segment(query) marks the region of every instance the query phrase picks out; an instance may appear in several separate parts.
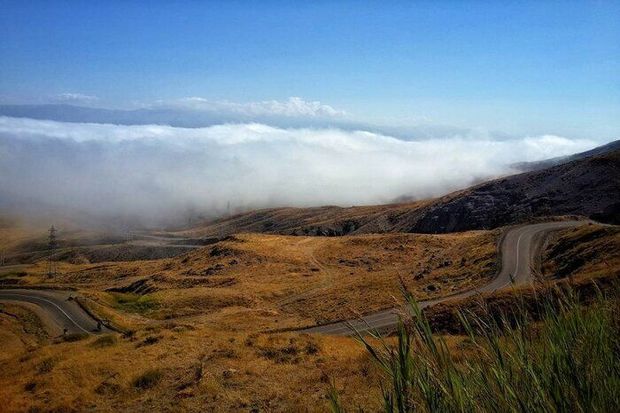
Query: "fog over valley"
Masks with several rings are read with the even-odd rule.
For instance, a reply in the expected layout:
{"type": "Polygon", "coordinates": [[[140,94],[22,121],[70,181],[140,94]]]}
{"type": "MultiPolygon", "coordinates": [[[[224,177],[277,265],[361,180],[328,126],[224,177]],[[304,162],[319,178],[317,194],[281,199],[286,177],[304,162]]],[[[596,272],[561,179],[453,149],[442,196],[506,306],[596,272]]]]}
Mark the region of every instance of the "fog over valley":
{"type": "Polygon", "coordinates": [[[94,217],[124,217],[142,225],[156,225],[185,220],[190,213],[210,217],[257,208],[280,206],[357,205],[385,203],[404,197],[418,199],[438,196],[488,178],[515,172],[510,164],[567,155],[592,148],[600,142],[584,139],[570,139],[554,135],[530,136],[513,139],[499,139],[485,133],[454,134],[445,137],[408,141],[376,133],[328,128],[281,128],[258,123],[226,124],[197,128],[186,128],[157,125],[123,125],[63,122],[22,118],[0,117],[0,202],[3,206],[23,211],[29,208],[57,211],[85,212],[94,217]]]}

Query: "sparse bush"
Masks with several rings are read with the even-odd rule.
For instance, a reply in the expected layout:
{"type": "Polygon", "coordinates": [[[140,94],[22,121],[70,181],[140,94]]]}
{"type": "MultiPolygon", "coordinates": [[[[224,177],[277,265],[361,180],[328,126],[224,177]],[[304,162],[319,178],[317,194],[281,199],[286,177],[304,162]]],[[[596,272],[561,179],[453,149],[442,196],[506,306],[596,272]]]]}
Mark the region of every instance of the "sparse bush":
{"type": "MultiPolygon", "coordinates": [[[[282,346],[261,346],[257,348],[257,353],[261,356],[279,363],[285,364],[286,363],[296,364],[300,361],[304,350],[308,350],[308,347],[302,349],[298,344],[296,339],[291,338],[288,343],[282,346]]],[[[313,351],[312,346],[309,351],[313,351]]]]}
{"type": "MultiPolygon", "coordinates": [[[[473,356],[464,359],[449,348],[442,337],[434,336],[429,323],[410,294],[406,293],[412,316],[406,323],[399,322],[396,347],[391,346],[376,334],[381,344],[377,346],[361,335],[357,337],[384,373],[383,394],[384,412],[497,412],[605,412],[620,411],[620,333],[614,312],[618,307],[617,290],[613,301],[605,300],[601,295],[587,308],[582,307],[576,294],[570,289],[540,299],[538,304],[543,315],[541,323],[534,324],[525,306],[520,304],[512,314],[486,317],[463,313],[459,317],[469,337],[468,347],[472,349],[473,356]]],[[[344,411],[333,386],[328,395],[333,412],[344,411]]]]}
{"type": "Polygon", "coordinates": [[[29,382],[25,384],[24,389],[25,391],[32,392],[35,390],[37,383],[33,381],[29,381],[29,382]]]}
{"type": "Polygon", "coordinates": [[[304,349],[306,354],[310,355],[314,355],[319,353],[320,349],[318,345],[314,342],[311,341],[306,344],[305,349],[304,349]]]}
{"type": "Polygon", "coordinates": [[[136,331],[134,330],[125,330],[122,335],[122,337],[127,339],[131,339],[135,338],[136,331]]]}
{"type": "Polygon", "coordinates": [[[51,372],[56,364],[56,360],[55,359],[50,357],[50,358],[43,359],[37,366],[37,372],[40,374],[45,374],[51,372]]]}
{"type": "Polygon", "coordinates": [[[115,301],[115,307],[119,310],[141,314],[146,314],[150,313],[159,307],[159,305],[155,299],[148,295],[141,295],[130,293],[116,293],[112,293],[115,301]]]}
{"type": "Polygon", "coordinates": [[[160,339],[160,337],[156,336],[147,336],[142,342],[138,344],[139,348],[141,346],[146,346],[156,344],[160,339]]]}
{"type": "Polygon", "coordinates": [[[62,341],[67,342],[75,342],[80,341],[90,336],[86,333],[73,333],[71,334],[67,334],[62,336],[62,341]]]}
{"type": "Polygon", "coordinates": [[[251,334],[247,336],[244,342],[245,345],[249,347],[253,347],[256,343],[256,335],[252,334],[251,334]]]}
{"type": "Polygon", "coordinates": [[[152,369],[153,370],[148,370],[139,376],[134,379],[132,383],[133,387],[144,390],[151,388],[157,385],[163,376],[160,370],[152,369]]]}
{"type": "Polygon", "coordinates": [[[121,389],[120,385],[113,383],[107,382],[103,382],[94,389],[95,393],[100,395],[113,394],[117,394],[121,389]]]}
{"type": "Polygon", "coordinates": [[[112,334],[108,334],[110,335],[105,335],[101,336],[94,340],[91,344],[92,347],[99,348],[108,347],[113,345],[117,343],[117,337],[112,334]]]}

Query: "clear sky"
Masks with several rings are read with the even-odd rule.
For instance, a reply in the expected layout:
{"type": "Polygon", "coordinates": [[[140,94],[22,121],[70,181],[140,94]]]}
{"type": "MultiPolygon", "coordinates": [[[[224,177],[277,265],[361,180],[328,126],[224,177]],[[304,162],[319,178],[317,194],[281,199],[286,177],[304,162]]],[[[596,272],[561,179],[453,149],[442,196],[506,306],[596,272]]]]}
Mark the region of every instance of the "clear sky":
{"type": "Polygon", "coordinates": [[[2,1],[0,16],[0,96],[5,103],[39,102],[66,93],[97,97],[96,104],[107,107],[126,107],[132,103],[193,97],[234,102],[283,101],[294,95],[345,111],[361,121],[394,124],[420,121],[525,134],[555,133],[570,137],[612,138],[620,136],[620,1],[569,2],[501,2],[471,1],[403,2],[296,2],[102,1],[45,1],[2,1]]]}

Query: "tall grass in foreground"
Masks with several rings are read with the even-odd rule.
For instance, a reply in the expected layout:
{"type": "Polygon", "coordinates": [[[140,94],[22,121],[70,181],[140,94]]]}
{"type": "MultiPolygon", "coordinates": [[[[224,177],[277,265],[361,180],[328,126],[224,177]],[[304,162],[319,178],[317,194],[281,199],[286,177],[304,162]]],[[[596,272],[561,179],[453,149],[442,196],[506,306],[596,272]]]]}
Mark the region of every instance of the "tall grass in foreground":
{"type": "MultiPolygon", "coordinates": [[[[385,374],[382,389],[384,411],[390,412],[620,412],[620,344],[618,322],[618,298],[606,301],[601,295],[587,307],[581,306],[574,292],[567,290],[538,301],[542,322],[533,322],[524,305],[517,304],[515,310],[501,315],[475,316],[470,313],[460,313],[460,320],[469,337],[466,360],[449,349],[443,338],[434,335],[427,320],[411,295],[406,293],[407,302],[412,314],[411,319],[399,323],[395,347],[376,335],[380,344],[374,345],[366,338],[358,334],[358,338],[385,374]]],[[[329,395],[332,411],[344,411],[333,388],[329,395]]]]}

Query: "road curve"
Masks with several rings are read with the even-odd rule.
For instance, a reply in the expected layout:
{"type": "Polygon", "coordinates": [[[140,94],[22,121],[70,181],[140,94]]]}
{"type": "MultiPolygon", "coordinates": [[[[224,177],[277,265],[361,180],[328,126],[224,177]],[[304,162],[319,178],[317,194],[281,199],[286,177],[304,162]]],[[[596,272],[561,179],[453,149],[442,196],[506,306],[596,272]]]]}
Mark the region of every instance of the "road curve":
{"type": "MultiPolygon", "coordinates": [[[[529,283],[532,279],[531,269],[534,256],[541,247],[541,242],[548,232],[586,224],[590,221],[556,221],[520,226],[509,229],[502,240],[500,251],[502,261],[501,270],[490,283],[478,288],[436,299],[418,302],[422,308],[449,300],[465,298],[477,294],[491,292],[511,286],[517,286],[529,283]]],[[[304,333],[316,333],[334,335],[352,335],[351,325],[360,332],[390,327],[396,325],[398,321],[397,309],[387,309],[363,317],[359,319],[326,324],[300,330],[304,333]]]]}
{"type": "Polygon", "coordinates": [[[0,289],[0,302],[6,302],[25,303],[37,306],[43,316],[42,321],[55,331],[63,332],[65,328],[68,334],[95,334],[112,332],[103,325],[100,332],[97,328],[97,322],[88,314],[70,297],[76,294],[68,291],[24,289],[0,289]]]}

